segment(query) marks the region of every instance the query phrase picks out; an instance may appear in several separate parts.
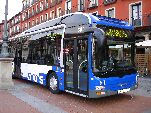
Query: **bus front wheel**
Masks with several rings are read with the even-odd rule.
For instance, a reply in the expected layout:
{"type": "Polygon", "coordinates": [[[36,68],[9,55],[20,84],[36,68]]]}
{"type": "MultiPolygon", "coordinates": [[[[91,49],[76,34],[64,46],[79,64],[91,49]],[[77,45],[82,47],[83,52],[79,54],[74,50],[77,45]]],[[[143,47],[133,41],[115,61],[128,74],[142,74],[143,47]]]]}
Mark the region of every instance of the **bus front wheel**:
{"type": "Polygon", "coordinates": [[[57,75],[53,72],[49,74],[48,77],[48,84],[47,84],[49,89],[51,93],[56,94],[60,93],[59,92],[59,81],[57,75]]]}

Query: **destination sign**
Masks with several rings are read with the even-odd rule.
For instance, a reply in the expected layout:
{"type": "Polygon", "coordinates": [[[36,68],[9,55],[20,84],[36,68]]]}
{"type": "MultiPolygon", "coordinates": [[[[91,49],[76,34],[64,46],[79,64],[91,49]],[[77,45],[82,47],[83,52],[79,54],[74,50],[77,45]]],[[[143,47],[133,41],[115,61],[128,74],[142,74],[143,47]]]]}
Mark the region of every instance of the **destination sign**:
{"type": "Polygon", "coordinates": [[[128,38],[128,33],[121,29],[114,29],[110,28],[108,29],[107,29],[105,33],[107,37],[108,36],[111,37],[124,38],[128,38]]]}

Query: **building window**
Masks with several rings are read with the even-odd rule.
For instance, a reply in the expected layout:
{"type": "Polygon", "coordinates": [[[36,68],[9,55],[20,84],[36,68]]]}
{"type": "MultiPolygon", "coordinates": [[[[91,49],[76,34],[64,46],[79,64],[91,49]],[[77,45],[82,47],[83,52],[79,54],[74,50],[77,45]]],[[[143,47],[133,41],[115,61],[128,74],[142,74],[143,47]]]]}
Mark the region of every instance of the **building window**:
{"type": "Polygon", "coordinates": [[[84,8],[85,0],[78,0],[78,11],[84,11],[84,8]]]}
{"type": "Polygon", "coordinates": [[[30,18],[30,10],[28,10],[28,18],[30,18]]]}
{"type": "Polygon", "coordinates": [[[109,8],[111,9],[107,9],[106,8],[105,13],[107,17],[115,18],[115,8],[109,8]]]}
{"type": "Polygon", "coordinates": [[[57,11],[57,17],[58,17],[62,16],[62,12],[61,8],[58,8],[57,11]]]}
{"type": "Polygon", "coordinates": [[[44,22],[43,21],[43,15],[41,15],[40,18],[40,23],[44,22]]]}
{"type": "Polygon", "coordinates": [[[22,18],[23,22],[25,17],[24,16],[24,12],[22,15],[22,18]]]}
{"type": "Polygon", "coordinates": [[[18,21],[18,18],[16,16],[15,21],[15,25],[18,21]]]}
{"type": "Polygon", "coordinates": [[[45,8],[48,8],[48,0],[45,0],[45,8]]]}
{"type": "Polygon", "coordinates": [[[28,28],[32,27],[30,25],[30,20],[28,23],[28,28]]]}
{"type": "Polygon", "coordinates": [[[20,23],[21,19],[21,16],[18,16],[18,20],[20,23]]]}
{"type": "Polygon", "coordinates": [[[130,10],[131,8],[131,18],[130,21],[131,19],[131,24],[135,26],[141,26],[142,24],[142,14],[141,3],[135,3],[137,4],[132,4],[130,10]]]}
{"type": "MultiPolygon", "coordinates": [[[[22,31],[24,31],[24,26],[22,26],[22,31]]],[[[12,31],[11,30],[11,32],[12,32],[12,31]]]]}
{"type": "Polygon", "coordinates": [[[36,8],[36,12],[39,13],[39,8],[37,3],[36,8]]]}
{"type": "Polygon", "coordinates": [[[37,16],[36,23],[37,24],[39,24],[38,19],[38,18],[37,16]]]}
{"type": "Polygon", "coordinates": [[[45,16],[45,21],[49,20],[48,19],[48,13],[46,13],[45,16]]]}
{"type": "Polygon", "coordinates": [[[32,21],[32,26],[34,26],[34,18],[32,21]]]}
{"type": "Polygon", "coordinates": [[[24,2],[23,5],[22,9],[24,10],[25,8],[24,2]]]}
{"type": "Polygon", "coordinates": [[[90,0],[89,8],[94,8],[98,6],[98,0],[90,0]]]}
{"type": "Polygon", "coordinates": [[[20,32],[20,26],[17,26],[17,32],[20,32]]]}
{"type": "Polygon", "coordinates": [[[50,15],[51,19],[54,19],[55,17],[55,12],[53,11],[51,11],[50,15]]]}
{"type": "Polygon", "coordinates": [[[34,6],[32,9],[32,15],[34,15],[34,6]]]}
{"type": "Polygon", "coordinates": [[[31,0],[31,4],[32,6],[35,2],[35,0],[31,0]]]}
{"type": "Polygon", "coordinates": [[[25,23],[25,30],[27,30],[27,23],[25,23]]]}
{"type": "Polygon", "coordinates": [[[40,11],[44,10],[43,9],[43,2],[40,2],[40,11]]]}
{"type": "Polygon", "coordinates": [[[116,2],[118,0],[104,0],[104,5],[106,5],[111,4],[116,2]]]}
{"type": "Polygon", "coordinates": [[[23,20],[26,20],[28,15],[28,12],[24,12],[23,15],[23,20]]]}
{"type": "Polygon", "coordinates": [[[66,7],[66,14],[68,14],[72,12],[71,9],[72,4],[71,6],[71,0],[66,0],[65,9],[66,7]]]}
{"type": "Polygon", "coordinates": [[[50,4],[50,8],[56,5],[55,0],[51,0],[50,4]]]}

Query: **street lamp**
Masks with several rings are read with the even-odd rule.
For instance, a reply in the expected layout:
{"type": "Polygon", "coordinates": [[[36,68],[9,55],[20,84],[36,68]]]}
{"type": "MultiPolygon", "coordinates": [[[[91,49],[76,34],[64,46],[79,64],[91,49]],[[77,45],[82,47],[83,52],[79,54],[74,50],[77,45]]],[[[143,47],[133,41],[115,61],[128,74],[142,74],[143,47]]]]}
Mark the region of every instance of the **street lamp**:
{"type": "Polygon", "coordinates": [[[9,58],[10,56],[10,54],[8,52],[8,47],[7,43],[8,39],[7,27],[7,23],[8,7],[8,0],[6,0],[5,11],[5,16],[4,29],[4,33],[2,46],[2,50],[0,56],[0,89],[7,89],[12,88],[14,84],[12,80],[12,75],[11,77],[12,73],[12,64],[13,58],[9,58]]]}
{"type": "Polygon", "coordinates": [[[10,56],[10,54],[8,52],[8,46],[7,41],[8,43],[8,37],[7,26],[7,22],[8,8],[8,0],[6,0],[5,11],[5,17],[4,28],[4,32],[2,45],[0,57],[3,58],[11,57],[10,56]]]}

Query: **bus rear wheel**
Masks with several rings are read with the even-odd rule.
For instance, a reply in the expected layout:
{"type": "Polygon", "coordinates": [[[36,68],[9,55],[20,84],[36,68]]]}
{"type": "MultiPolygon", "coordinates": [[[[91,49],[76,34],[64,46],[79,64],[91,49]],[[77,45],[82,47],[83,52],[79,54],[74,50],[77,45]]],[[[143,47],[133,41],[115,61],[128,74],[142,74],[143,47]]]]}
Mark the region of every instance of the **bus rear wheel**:
{"type": "Polygon", "coordinates": [[[57,75],[53,72],[49,74],[48,77],[48,83],[47,81],[48,89],[49,89],[51,93],[56,94],[58,94],[60,92],[59,87],[59,81],[57,75]]]}

